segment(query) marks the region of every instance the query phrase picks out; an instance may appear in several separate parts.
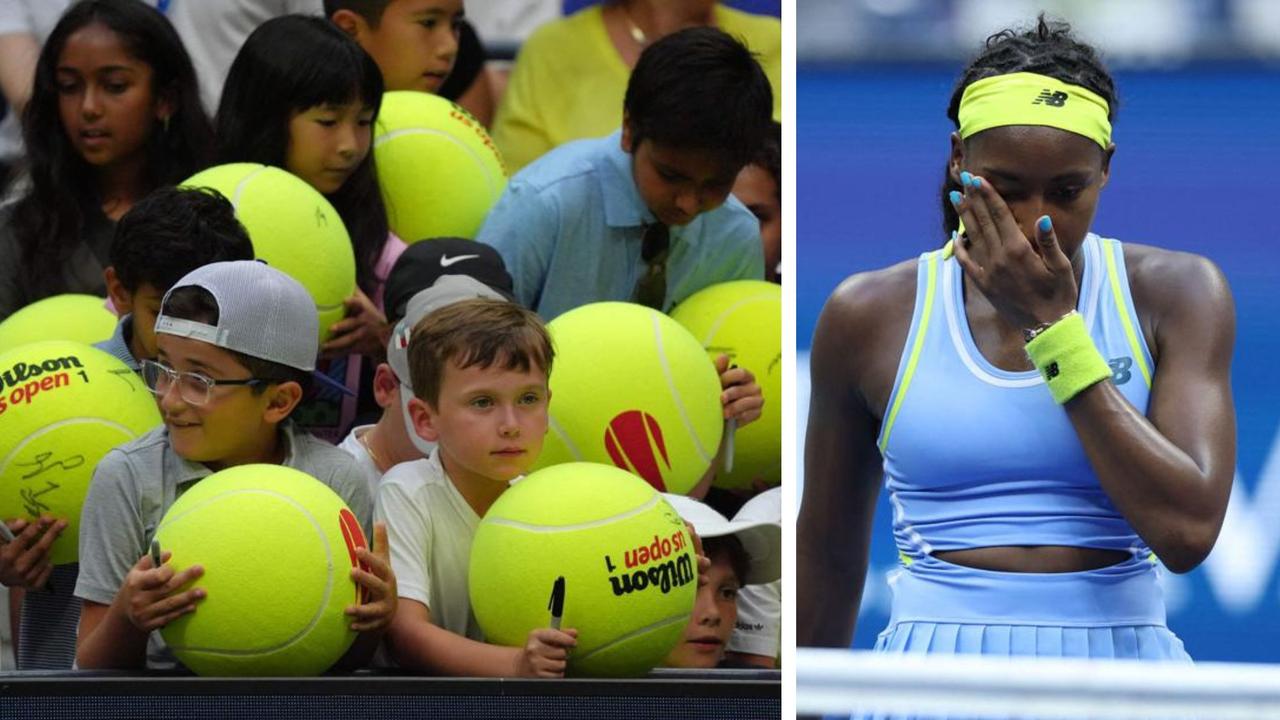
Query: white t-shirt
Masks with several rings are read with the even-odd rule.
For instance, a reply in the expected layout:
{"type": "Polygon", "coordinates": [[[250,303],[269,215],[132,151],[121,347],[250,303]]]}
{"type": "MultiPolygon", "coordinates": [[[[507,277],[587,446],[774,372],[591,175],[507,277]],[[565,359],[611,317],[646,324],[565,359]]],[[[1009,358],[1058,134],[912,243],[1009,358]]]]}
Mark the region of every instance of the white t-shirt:
{"type": "MultiPolygon", "coordinates": [[[[780,647],[781,617],[781,580],[765,584],[744,586],[740,591],[737,599],[738,617],[735,628],[727,647],[728,651],[772,657],[776,657],[780,647]]],[[[781,522],[781,488],[777,487],[757,495],[745,504],[735,516],[733,520],[761,520],[781,522]]]]}
{"type": "MultiPolygon", "coordinates": [[[[202,104],[211,118],[215,115],[225,80],[231,64],[250,33],[267,20],[286,14],[296,13],[323,16],[323,0],[170,0],[164,10],[184,44],[196,70],[202,104]]],[[[150,4],[156,5],[157,0],[149,0],[150,4]]]]}
{"type": "Polygon", "coordinates": [[[397,464],[382,477],[376,496],[374,518],[387,523],[392,568],[396,576],[400,597],[420,602],[429,608],[432,623],[453,633],[483,642],[483,635],[471,610],[468,591],[469,550],[480,519],[443,470],[437,451],[430,458],[397,464]]]}
{"type": "Polygon", "coordinates": [[[354,457],[369,481],[369,488],[371,495],[376,498],[379,484],[383,475],[364,444],[360,438],[374,426],[370,425],[355,426],[346,437],[337,447],[345,451],[354,457]]]}

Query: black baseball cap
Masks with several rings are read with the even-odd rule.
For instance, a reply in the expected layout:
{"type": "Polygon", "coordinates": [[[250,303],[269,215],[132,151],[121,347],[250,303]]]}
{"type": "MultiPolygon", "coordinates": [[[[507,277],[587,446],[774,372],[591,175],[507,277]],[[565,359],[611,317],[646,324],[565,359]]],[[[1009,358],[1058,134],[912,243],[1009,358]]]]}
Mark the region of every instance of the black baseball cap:
{"type": "Polygon", "coordinates": [[[445,275],[462,275],[470,277],[488,286],[509,300],[514,301],[513,282],[499,253],[491,246],[472,240],[455,237],[443,237],[419,241],[409,246],[397,260],[387,278],[384,291],[384,306],[388,322],[393,325],[404,316],[409,300],[420,291],[434,285],[437,279],[445,275]]]}

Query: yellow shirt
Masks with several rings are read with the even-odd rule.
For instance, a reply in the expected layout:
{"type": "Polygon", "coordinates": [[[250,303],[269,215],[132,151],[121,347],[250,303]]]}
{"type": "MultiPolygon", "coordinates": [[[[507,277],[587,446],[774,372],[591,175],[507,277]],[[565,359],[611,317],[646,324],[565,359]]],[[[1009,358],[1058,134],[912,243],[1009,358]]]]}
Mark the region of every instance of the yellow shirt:
{"type": "MultiPolygon", "coordinates": [[[[493,138],[503,154],[509,172],[513,173],[553,148],[570,140],[608,135],[621,125],[623,102],[630,71],[607,36],[600,4],[595,4],[565,18],[543,25],[526,40],[518,55],[494,122],[493,138]]],[[[715,9],[715,25],[743,42],[757,55],[773,88],[775,120],[781,116],[781,24],[777,18],[750,14],[719,5],[715,9]]]]}

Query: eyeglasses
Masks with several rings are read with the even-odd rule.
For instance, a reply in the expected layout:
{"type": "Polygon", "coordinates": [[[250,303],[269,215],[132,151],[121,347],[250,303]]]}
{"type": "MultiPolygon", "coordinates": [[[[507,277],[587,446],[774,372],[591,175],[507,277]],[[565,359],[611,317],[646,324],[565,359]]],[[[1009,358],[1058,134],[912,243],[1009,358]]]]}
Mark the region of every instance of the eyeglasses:
{"type": "Polygon", "coordinates": [[[214,379],[199,373],[177,371],[159,362],[144,359],[141,364],[142,377],[147,387],[158,397],[165,397],[176,381],[180,397],[186,402],[192,405],[205,405],[210,401],[213,389],[217,386],[247,386],[252,387],[279,381],[262,378],[250,378],[238,380],[228,380],[214,379]]]}
{"type": "Polygon", "coordinates": [[[647,227],[642,240],[641,259],[647,264],[636,285],[633,296],[635,302],[661,311],[666,295],[666,278],[665,273],[670,243],[668,227],[660,222],[647,227]]]}

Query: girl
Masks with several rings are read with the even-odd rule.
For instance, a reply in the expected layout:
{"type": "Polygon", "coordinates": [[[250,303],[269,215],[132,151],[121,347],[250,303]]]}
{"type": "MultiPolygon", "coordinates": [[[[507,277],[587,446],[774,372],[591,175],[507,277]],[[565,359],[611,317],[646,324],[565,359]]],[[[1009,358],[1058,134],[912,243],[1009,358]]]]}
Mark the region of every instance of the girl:
{"type": "Polygon", "coordinates": [[[32,96],[23,116],[23,132],[27,155],[27,181],[16,202],[0,215],[0,320],[31,302],[51,295],[75,292],[106,296],[103,272],[115,221],[152,188],[180,181],[203,166],[211,146],[212,130],[200,106],[194,69],[177,35],[163,15],[137,0],[88,0],[70,8],[52,31],[37,60],[32,96]]]}
{"type": "Polygon", "coordinates": [[[865,576],[872,514],[882,474],[891,497],[902,567],[895,572],[892,619],[877,643],[878,651],[1104,657],[1188,662],[1182,642],[1167,628],[1155,557],[1173,572],[1189,572],[1209,554],[1223,521],[1235,464],[1235,422],[1228,378],[1234,331],[1233,304],[1222,272],[1202,257],[1106,239],[1089,231],[1115,150],[1110,131],[1117,104],[1115,85],[1092,48],[1075,40],[1066,26],[1041,19],[1033,30],[997,33],[964,72],[951,97],[948,116],[955,124],[943,187],[945,247],[915,260],[850,278],[832,295],[821,315],[811,354],[812,388],[804,499],[798,525],[799,645],[848,646],[865,576]]]}
{"type": "MultiPolygon", "coordinates": [[[[372,129],[382,99],[383,83],[377,64],[358,44],[329,22],[316,16],[287,15],[264,22],[248,38],[230,68],[217,115],[216,162],[254,162],[282,167],[308,182],[334,205],[350,234],[356,260],[358,291],[347,301],[348,317],[331,328],[333,336],[321,350],[334,359],[326,370],[353,390],[360,386],[360,363],[357,354],[376,356],[383,352],[389,331],[380,306],[383,282],[405,244],[390,234],[371,151],[372,129]]],[[[319,398],[328,409],[301,407],[300,422],[331,442],[339,442],[356,415],[354,399],[342,399],[340,414],[336,417],[338,397],[319,398]]]]}

